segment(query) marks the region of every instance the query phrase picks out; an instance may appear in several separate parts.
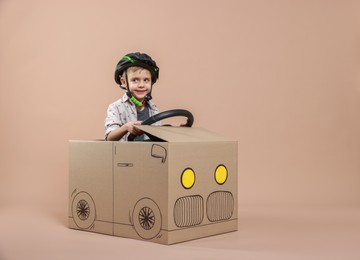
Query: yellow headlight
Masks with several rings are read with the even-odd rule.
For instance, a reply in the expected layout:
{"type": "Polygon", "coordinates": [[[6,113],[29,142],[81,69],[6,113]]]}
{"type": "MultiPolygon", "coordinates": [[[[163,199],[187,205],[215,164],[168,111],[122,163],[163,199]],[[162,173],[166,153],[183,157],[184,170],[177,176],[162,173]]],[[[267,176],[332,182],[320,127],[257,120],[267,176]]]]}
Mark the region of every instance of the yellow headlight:
{"type": "Polygon", "coordinates": [[[228,175],[227,169],[224,165],[220,165],[216,168],[215,175],[215,179],[217,183],[221,185],[225,183],[227,179],[228,175]]]}
{"type": "Polygon", "coordinates": [[[181,176],[181,183],[184,188],[189,189],[194,185],[195,181],[195,174],[193,170],[189,168],[188,168],[184,170],[181,176]]]}

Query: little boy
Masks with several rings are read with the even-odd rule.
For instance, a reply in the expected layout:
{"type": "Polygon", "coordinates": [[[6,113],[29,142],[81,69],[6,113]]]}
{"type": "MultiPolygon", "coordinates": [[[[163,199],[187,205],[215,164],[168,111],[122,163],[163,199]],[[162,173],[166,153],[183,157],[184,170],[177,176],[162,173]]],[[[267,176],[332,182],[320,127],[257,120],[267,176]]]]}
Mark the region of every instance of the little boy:
{"type": "MultiPolygon", "coordinates": [[[[107,112],[107,116],[105,120],[105,140],[114,141],[126,141],[129,134],[133,134],[137,137],[133,140],[138,141],[148,139],[142,132],[134,128],[134,125],[140,125],[142,121],[160,112],[159,111],[151,99],[152,86],[157,80],[159,76],[159,69],[154,61],[148,54],[136,52],[125,55],[117,64],[115,72],[115,82],[123,89],[127,90],[123,97],[115,102],[109,105],[107,112]]],[[[153,125],[159,125],[162,123],[158,122],[153,125]]]]}

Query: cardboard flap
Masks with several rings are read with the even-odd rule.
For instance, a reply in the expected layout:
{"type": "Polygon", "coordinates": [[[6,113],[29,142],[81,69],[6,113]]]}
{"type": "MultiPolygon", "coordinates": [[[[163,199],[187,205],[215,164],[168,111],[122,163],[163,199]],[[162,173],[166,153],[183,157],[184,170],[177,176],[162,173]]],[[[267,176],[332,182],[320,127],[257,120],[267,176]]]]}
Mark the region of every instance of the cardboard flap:
{"type": "Polygon", "coordinates": [[[235,141],[235,140],[222,136],[204,129],[200,128],[189,127],[169,126],[161,126],[141,125],[137,125],[133,126],[143,131],[148,134],[156,137],[162,140],[169,142],[212,142],[216,141],[220,142],[227,141],[235,141]]]}

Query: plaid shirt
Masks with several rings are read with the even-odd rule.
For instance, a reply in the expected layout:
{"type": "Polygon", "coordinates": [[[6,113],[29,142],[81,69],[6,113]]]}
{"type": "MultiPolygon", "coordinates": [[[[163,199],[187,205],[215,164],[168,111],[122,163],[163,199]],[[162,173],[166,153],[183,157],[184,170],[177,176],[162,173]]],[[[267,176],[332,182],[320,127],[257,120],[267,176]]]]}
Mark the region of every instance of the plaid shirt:
{"type": "MultiPolygon", "coordinates": [[[[105,120],[105,140],[107,140],[109,133],[125,124],[126,123],[132,121],[137,121],[137,110],[135,105],[129,98],[125,93],[122,98],[111,104],[109,106],[107,110],[107,116],[105,120]]],[[[147,104],[149,108],[149,113],[150,117],[160,112],[159,111],[155,104],[150,100],[147,104]]],[[[126,141],[129,133],[125,134],[119,141],[126,141]]],[[[161,125],[161,122],[157,122],[152,125],[161,125]]]]}

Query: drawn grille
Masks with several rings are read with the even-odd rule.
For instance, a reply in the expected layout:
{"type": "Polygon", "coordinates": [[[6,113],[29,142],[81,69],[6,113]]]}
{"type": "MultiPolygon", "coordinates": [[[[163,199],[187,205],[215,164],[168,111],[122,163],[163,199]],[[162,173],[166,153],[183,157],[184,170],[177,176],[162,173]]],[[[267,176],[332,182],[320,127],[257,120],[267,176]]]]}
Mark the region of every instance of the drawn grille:
{"type": "Polygon", "coordinates": [[[210,221],[213,222],[230,219],[233,214],[234,206],[234,199],[232,193],[225,191],[218,191],[210,194],[207,200],[207,216],[210,221]]]}
{"type": "Polygon", "coordinates": [[[203,197],[202,199],[202,197],[198,195],[193,195],[195,196],[188,196],[179,198],[175,203],[174,208],[174,219],[176,226],[181,227],[188,227],[197,225],[201,223],[203,219],[204,215],[203,197]]]}

